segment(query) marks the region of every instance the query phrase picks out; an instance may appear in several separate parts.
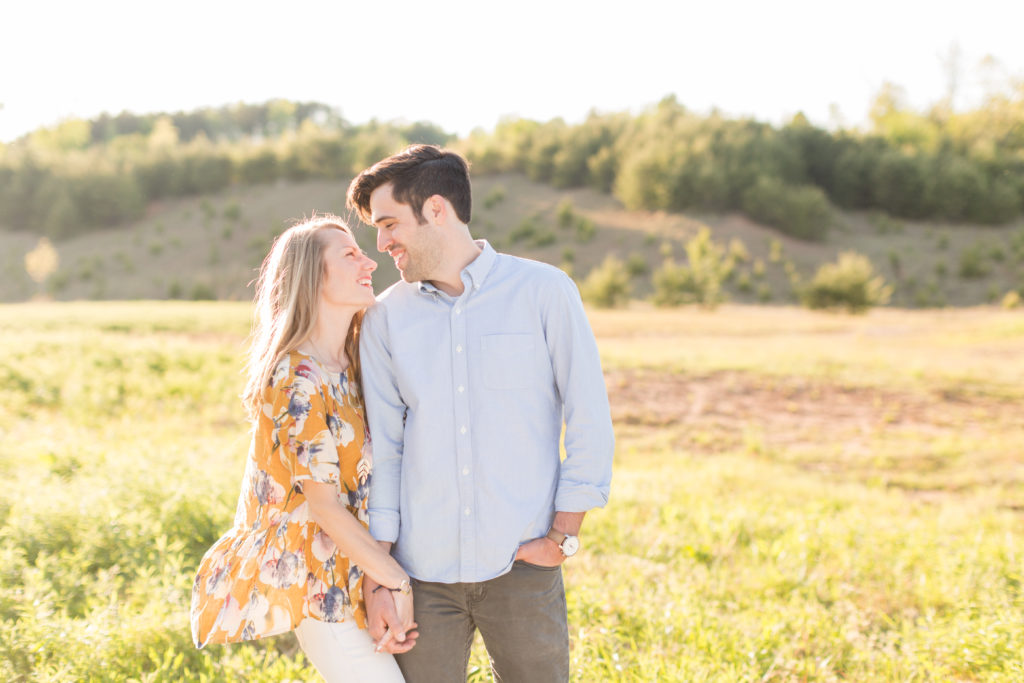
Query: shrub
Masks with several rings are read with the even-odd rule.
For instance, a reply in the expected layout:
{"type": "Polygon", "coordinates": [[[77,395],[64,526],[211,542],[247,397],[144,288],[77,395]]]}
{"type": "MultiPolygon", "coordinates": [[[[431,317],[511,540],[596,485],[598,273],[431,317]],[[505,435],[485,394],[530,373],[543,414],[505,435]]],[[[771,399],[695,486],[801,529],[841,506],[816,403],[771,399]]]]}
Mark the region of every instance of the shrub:
{"type": "Polygon", "coordinates": [[[190,293],[190,298],[193,300],[214,300],[217,298],[213,289],[208,283],[198,282],[194,284],[190,293]]]}
{"type": "Polygon", "coordinates": [[[753,283],[749,272],[743,270],[736,279],[736,286],[739,292],[750,293],[753,289],[753,283]]]}
{"type": "Polygon", "coordinates": [[[594,268],[588,275],[580,287],[581,295],[584,300],[593,305],[602,308],[610,308],[625,305],[628,301],[631,291],[629,274],[622,262],[613,256],[609,255],[602,264],[594,268]]]}
{"type": "Polygon", "coordinates": [[[1002,298],[1001,305],[1003,308],[1008,310],[1017,308],[1021,302],[1021,298],[1017,291],[1013,290],[1009,290],[1002,298]]]}
{"type": "Polygon", "coordinates": [[[241,208],[237,200],[233,200],[224,207],[221,215],[226,219],[232,221],[238,221],[241,217],[241,208]]]}
{"type": "Polygon", "coordinates": [[[820,240],[824,238],[832,219],[832,210],[825,195],[819,188],[812,186],[795,186],[787,185],[775,178],[762,176],[742,194],[742,209],[754,219],[768,224],[787,234],[806,240],[820,240]]]}
{"type": "Polygon", "coordinates": [[[883,211],[873,211],[868,214],[867,221],[874,227],[877,234],[881,235],[902,233],[905,225],[900,221],[894,219],[883,211]]]}
{"type": "Polygon", "coordinates": [[[519,225],[508,234],[509,241],[514,244],[522,241],[534,239],[538,233],[538,225],[531,216],[522,220],[519,225]]]}
{"type": "Polygon", "coordinates": [[[630,277],[637,277],[647,274],[649,267],[647,260],[642,254],[634,252],[630,254],[627,260],[626,266],[629,273],[630,277]]]}
{"type": "Polygon", "coordinates": [[[844,252],[839,255],[837,262],[823,264],[809,283],[800,289],[800,298],[807,307],[814,309],[845,309],[852,313],[862,312],[873,306],[883,305],[889,301],[893,289],[886,285],[882,277],[875,275],[873,267],[868,258],[855,252],[844,252]]]}
{"type": "Polygon", "coordinates": [[[687,241],[685,247],[688,260],[687,265],[678,265],[669,257],[651,278],[654,286],[653,302],[659,306],[676,306],[689,303],[697,303],[711,310],[726,299],[721,285],[732,271],[733,265],[722,246],[711,239],[710,229],[702,227],[696,236],[687,241]]]}
{"type": "Polygon", "coordinates": [[[503,186],[497,185],[492,188],[485,196],[483,201],[485,209],[491,209],[500,203],[505,199],[506,192],[503,186]]]}
{"type": "Polygon", "coordinates": [[[894,250],[889,250],[887,254],[891,270],[896,278],[900,278],[902,271],[902,262],[900,254],[894,250]]]}
{"type": "Polygon", "coordinates": [[[985,246],[980,243],[976,243],[960,253],[959,274],[962,279],[972,279],[985,277],[990,273],[990,267],[986,261],[985,246]]]}
{"type": "Polygon", "coordinates": [[[555,233],[550,230],[544,230],[536,233],[531,240],[531,245],[535,247],[544,247],[557,243],[557,237],[555,233]]]}
{"type": "Polygon", "coordinates": [[[729,242],[728,250],[729,258],[735,263],[747,263],[750,259],[750,255],[745,244],[741,239],[734,237],[729,242]]]}
{"type": "Polygon", "coordinates": [[[567,197],[559,203],[556,209],[556,217],[558,228],[565,229],[572,227],[575,219],[575,215],[572,202],[567,197]]]}
{"type": "Polygon", "coordinates": [[[585,217],[580,217],[576,225],[576,238],[579,243],[584,243],[590,242],[596,235],[596,228],[593,222],[589,219],[585,217]]]}
{"type": "Polygon", "coordinates": [[[652,300],[655,305],[665,307],[678,306],[698,301],[698,293],[692,270],[684,265],[677,264],[671,259],[666,259],[661,267],[652,274],[652,281],[654,289],[652,300]]]}

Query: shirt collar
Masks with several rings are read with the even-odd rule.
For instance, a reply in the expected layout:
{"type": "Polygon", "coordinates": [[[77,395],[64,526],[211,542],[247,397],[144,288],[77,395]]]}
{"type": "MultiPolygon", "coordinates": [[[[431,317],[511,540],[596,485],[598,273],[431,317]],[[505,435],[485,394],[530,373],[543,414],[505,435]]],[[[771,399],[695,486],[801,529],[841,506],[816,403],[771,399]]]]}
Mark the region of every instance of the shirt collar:
{"type": "MultiPolygon", "coordinates": [[[[463,283],[475,291],[480,289],[487,276],[492,269],[496,261],[497,253],[491,245],[484,239],[480,239],[473,242],[481,248],[481,253],[463,269],[462,274],[463,283]]],[[[427,281],[419,281],[418,286],[420,292],[426,294],[436,294],[441,292],[434,285],[427,281]]]]}

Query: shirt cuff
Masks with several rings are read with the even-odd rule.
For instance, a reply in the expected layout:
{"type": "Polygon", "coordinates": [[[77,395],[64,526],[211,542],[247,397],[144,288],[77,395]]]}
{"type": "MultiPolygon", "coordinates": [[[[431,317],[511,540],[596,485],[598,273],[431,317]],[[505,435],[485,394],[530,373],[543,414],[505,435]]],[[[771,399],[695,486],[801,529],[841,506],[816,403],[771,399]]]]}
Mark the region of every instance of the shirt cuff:
{"type": "Polygon", "coordinates": [[[562,482],[559,486],[555,500],[555,510],[561,512],[585,512],[595,508],[604,507],[608,501],[609,487],[605,486],[596,486],[587,484],[562,482]]]}
{"type": "Polygon", "coordinates": [[[394,511],[369,509],[369,531],[375,540],[383,542],[388,542],[393,543],[397,541],[399,528],[399,514],[394,511]]]}

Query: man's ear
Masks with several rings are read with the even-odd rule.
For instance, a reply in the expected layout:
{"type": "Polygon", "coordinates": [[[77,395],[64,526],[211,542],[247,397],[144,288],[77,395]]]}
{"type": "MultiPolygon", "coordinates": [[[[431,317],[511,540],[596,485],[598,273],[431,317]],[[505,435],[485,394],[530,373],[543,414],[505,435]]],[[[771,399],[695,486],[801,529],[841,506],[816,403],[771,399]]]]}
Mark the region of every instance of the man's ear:
{"type": "Polygon", "coordinates": [[[440,225],[444,223],[447,217],[448,210],[445,199],[441,195],[435,194],[428,198],[424,204],[423,209],[423,215],[428,222],[434,225],[440,225]]]}

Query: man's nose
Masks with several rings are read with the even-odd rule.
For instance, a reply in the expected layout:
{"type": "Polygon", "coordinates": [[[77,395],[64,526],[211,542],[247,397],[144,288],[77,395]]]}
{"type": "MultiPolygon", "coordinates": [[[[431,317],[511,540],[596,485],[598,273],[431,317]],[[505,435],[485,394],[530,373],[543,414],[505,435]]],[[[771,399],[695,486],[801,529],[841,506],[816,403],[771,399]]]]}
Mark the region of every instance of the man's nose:
{"type": "Polygon", "coordinates": [[[377,231],[377,240],[376,245],[379,252],[386,252],[392,241],[390,231],[386,229],[382,228],[377,231]]]}

